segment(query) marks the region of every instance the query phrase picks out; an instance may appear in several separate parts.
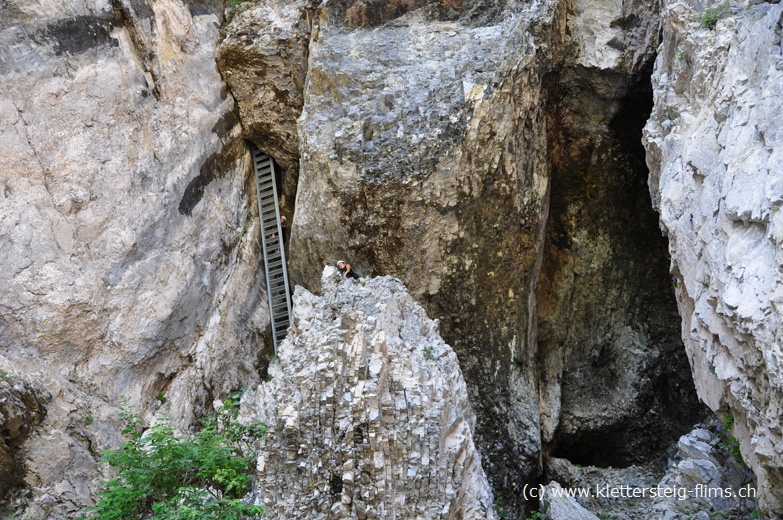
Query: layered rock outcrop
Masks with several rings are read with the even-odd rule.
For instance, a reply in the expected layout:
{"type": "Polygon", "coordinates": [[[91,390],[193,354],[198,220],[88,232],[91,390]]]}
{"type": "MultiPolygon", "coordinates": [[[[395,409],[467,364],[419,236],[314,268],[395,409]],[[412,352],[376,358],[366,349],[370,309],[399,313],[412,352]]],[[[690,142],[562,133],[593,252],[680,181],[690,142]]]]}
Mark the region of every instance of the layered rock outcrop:
{"type": "Polygon", "coordinates": [[[782,297],[781,260],[783,181],[783,135],[779,119],[783,106],[780,24],[783,8],[780,4],[741,2],[729,9],[716,9],[712,21],[703,16],[702,4],[682,1],[665,3],[663,40],[653,77],[655,108],[644,133],[653,202],[660,213],[661,226],[668,237],[684,339],[699,396],[714,412],[734,415],[733,434],[739,439],[743,456],[759,478],[762,509],[774,515],[783,515],[783,439],[780,420],[783,403],[783,379],[780,330],[782,297]],[[713,30],[708,27],[710,21],[717,22],[713,30]]]}
{"type": "Polygon", "coordinates": [[[477,433],[488,472],[508,497],[517,497],[525,479],[540,472],[536,358],[535,288],[537,284],[548,195],[548,173],[542,78],[547,66],[546,25],[554,19],[555,2],[545,2],[532,7],[461,4],[447,16],[433,4],[415,10],[361,17],[359,4],[329,4],[318,13],[309,52],[309,69],[299,127],[301,166],[289,256],[292,279],[313,291],[319,290],[320,266],[346,256],[361,275],[391,274],[400,278],[431,315],[437,317],[461,361],[478,417],[477,433]]]}
{"type": "Polygon", "coordinates": [[[214,397],[257,380],[258,339],[268,322],[256,251],[257,220],[248,220],[247,180],[251,170],[233,105],[214,63],[222,11],[220,2],[89,0],[61,3],[8,0],[0,3],[0,266],[0,368],[33,385],[45,387],[54,397],[40,426],[31,425],[26,446],[26,478],[33,499],[45,488],[74,509],[88,501],[95,490],[98,452],[117,441],[114,407],[125,394],[142,415],[157,411],[187,424],[210,406],[214,397]]]}
{"type": "MultiPolygon", "coordinates": [[[[771,115],[779,111],[779,5],[737,5],[713,32],[701,27],[691,3],[666,4],[663,43],[653,79],[657,105],[646,131],[651,192],[670,243],[675,280],[665,270],[664,253],[644,191],[642,158],[636,137],[650,104],[647,76],[659,29],[657,4],[577,1],[501,2],[251,2],[236,8],[222,33],[222,3],[210,0],[82,0],[63,4],[0,1],[0,263],[0,368],[53,394],[45,417],[31,420],[24,447],[33,497],[50,489],[72,512],[95,491],[96,452],[117,442],[114,405],[124,393],[144,414],[165,413],[187,425],[219,395],[257,381],[258,346],[268,321],[258,254],[249,165],[243,136],[274,156],[281,167],[284,214],[294,215],[290,248],[292,280],[320,291],[320,266],[346,256],[360,273],[397,275],[436,318],[460,359],[477,416],[475,436],[490,478],[521,517],[520,487],[541,473],[542,456],[593,457],[582,462],[626,464],[654,454],[662,428],[673,438],[698,411],[687,378],[669,295],[675,285],[693,373],[701,396],[715,411],[731,411],[746,458],[758,473],[766,510],[780,513],[783,489],[778,324],[779,131],[771,115]]],[[[347,491],[327,505],[347,515],[377,506],[347,491]]],[[[328,502],[314,499],[313,512],[328,502]]]]}
{"type": "Polygon", "coordinates": [[[372,519],[493,519],[492,496],[473,439],[475,421],[456,355],[438,334],[438,322],[430,320],[397,279],[381,277],[359,282],[343,279],[333,266],[323,271],[321,298],[299,287],[294,295],[293,325],[269,369],[271,380],[244,394],[240,420],[268,423],[269,431],[261,440],[256,498],[267,505],[265,517],[285,519],[347,518],[372,519]]]}
{"type": "MultiPolygon", "coordinates": [[[[361,274],[390,273],[401,278],[432,315],[441,317],[444,334],[460,358],[478,414],[477,434],[491,480],[514,501],[523,483],[539,474],[542,433],[546,451],[588,462],[623,464],[647,459],[691,426],[699,412],[683,351],[665,258],[665,245],[649,203],[643,152],[637,140],[649,108],[650,86],[644,80],[658,41],[657,5],[547,2],[527,6],[465,2],[446,7],[433,3],[395,4],[395,9],[359,2],[277,4],[268,0],[245,8],[229,23],[221,50],[223,71],[254,127],[282,125],[291,134],[291,105],[275,104],[298,95],[273,98],[277,82],[294,88],[300,70],[307,69],[298,133],[301,161],[289,259],[293,281],[317,292],[321,265],[347,256],[361,274]],[[300,51],[304,35],[311,35],[307,55],[300,51]],[[252,111],[261,98],[278,100],[252,111]],[[552,211],[545,237],[551,189],[552,211]]],[[[289,160],[274,138],[259,135],[257,144],[289,160]]]]}

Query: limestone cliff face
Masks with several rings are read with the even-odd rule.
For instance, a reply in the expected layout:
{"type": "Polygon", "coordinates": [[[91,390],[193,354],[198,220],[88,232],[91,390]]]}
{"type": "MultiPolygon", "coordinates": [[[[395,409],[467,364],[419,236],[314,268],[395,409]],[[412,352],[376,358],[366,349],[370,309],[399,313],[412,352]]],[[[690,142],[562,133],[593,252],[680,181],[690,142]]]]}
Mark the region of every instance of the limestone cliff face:
{"type": "Polygon", "coordinates": [[[692,2],[667,2],[664,14],[664,36],[653,77],[655,108],[646,129],[647,160],[651,170],[650,190],[670,245],[672,273],[677,277],[677,297],[682,320],[682,333],[700,397],[715,411],[731,413],[735,419],[734,435],[740,440],[744,459],[752,466],[760,481],[762,507],[773,514],[783,514],[783,439],[780,420],[783,403],[783,380],[780,330],[783,287],[780,273],[781,263],[783,180],[783,135],[780,123],[783,95],[780,27],[783,5],[739,2],[711,31],[700,24],[701,9],[692,2]]]}
{"type": "Polygon", "coordinates": [[[0,266],[0,370],[31,385],[45,387],[52,396],[42,423],[27,434],[25,479],[36,497],[45,488],[72,509],[88,501],[95,490],[96,454],[117,442],[115,406],[123,394],[144,414],[157,410],[187,424],[220,394],[257,380],[255,369],[259,336],[268,322],[254,242],[258,220],[248,221],[247,180],[250,170],[233,105],[214,63],[222,7],[210,2],[167,0],[36,2],[11,0],[0,3],[0,266]]]}
{"type": "Polygon", "coordinates": [[[264,518],[281,519],[349,518],[354,519],[493,519],[492,494],[473,440],[475,417],[468,402],[467,389],[455,354],[439,335],[437,321],[430,320],[397,279],[381,277],[359,282],[342,279],[334,267],[326,266],[321,285],[324,296],[318,297],[299,287],[294,297],[293,324],[285,341],[278,348],[279,359],[270,364],[270,380],[244,396],[240,420],[263,421],[271,427],[260,443],[257,499],[268,505],[264,518]]]}
{"type": "Polygon", "coordinates": [[[275,159],[282,170],[281,210],[290,219],[292,215],[299,170],[299,140],[297,130],[297,120],[302,113],[304,87],[308,66],[308,48],[310,41],[312,22],[315,10],[310,1],[281,2],[271,0],[242,4],[228,14],[232,20],[223,32],[218,51],[218,65],[237,103],[245,137],[275,159]]]}
{"type": "MultiPolygon", "coordinates": [[[[783,461],[778,327],[780,135],[773,115],[780,111],[780,6],[739,4],[712,32],[699,27],[697,11],[687,3],[667,3],[662,19],[656,2],[463,0],[370,2],[365,0],[250,2],[229,10],[231,20],[221,29],[223,3],[211,0],[77,0],[63,4],[0,0],[0,369],[22,385],[11,396],[21,403],[27,389],[46,388],[36,406],[13,407],[32,426],[5,437],[0,470],[18,476],[21,453],[33,498],[48,489],[71,512],[95,493],[96,453],[119,440],[113,420],[119,395],[127,395],[143,414],[162,413],[188,424],[220,394],[258,381],[256,366],[267,316],[245,137],[276,158],[281,169],[284,212],[292,223],[289,258],[292,280],[315,292],[322,290],[321,267],[346,256],[361,275],[390,274],[401,279],[441,327],[460,360],[477,420],[461,407],[464,448],[476,440],[488,477],[522,519],[521,486],[540,475],[543,460],[565,456],[576,462],[626,464],[656,453],[662,427],[673,439],[697,413],[670,294],[677,292],[688,355],[700,396],[715,410],[731,410],[746,458],[758,473],[768,511],[782,511],[783,461]],[[637,139],[654,90],[656,101],[646,140],[652,198],[668,237],[675,281],[666,270],[665,249],[645,192],[643,157],[637,139]],[[661,26],[664,36],[651,86],[647,81],[661,26]]],[[[296,490],[317,494],[310,511],[360,516],[386,502],[404,514],[435,516],[431,504],[414,513],[394,501],[371,502],[357,491],[370,445],[361,433],[355,467],[330,451],[322,464],[342,467],[340,495],[316,476],[296,490]]],[[[474,457],[461,467],[438,467],[453,485],[439,496],[454,514],[479,515],[480,509],[460,509],[463,482],[483,482],[474,457]]],[[[415,366],[382,365],[425,394],[432,390],[418,372],[433,364],[414,348],[415,366]]],[[[270,418],[294,417],[267,404],[294,393],[279,387],[280,396],[257,394],[258,413],[270,418]]],[[[367,466],[374,491],[407,493],[367,466]]],[[[399,413],[391,379],[379,409],[399,413]]],[[[258,491],[273,504],[286,502],[266,479],[258,491]]],[[[348,358],[334,348],[322,352],[336,363],[348,358]]],[[[335,342],[364,335],[332,330],[335,342]]],[[[280,475],[281,455],[263,462],[280,475]]],[[[336,383],[312,377],[319,392],[336,383]]],[[[391,459],[424,452],[389,451],[391,459]]],[[[301,421],[295,435],[314,435],[301,421]]],[[[352,403],[350,413],[361,416],[364,404],[352,403]]],[[[270,435],[270,447],[288,433],[270,435]]],[[[487,495],[483,484],[469,492],[487,495]]]]}
{"type": "MultiPolygon", "coordinates": [[[[477,437],[491,481],[514,500],[526,479],[536,478],[541,469],[541,435],[547,452],[576,458],[591,456],[610,464],[626,464],[647,458],[689,428],[699,411],[683,351],[662,238],[647,195],[645,165],[638,137],[650,107],[649,72],[659,29],[657,3],[545,2],[524,6],[486,2],[374,4],[359,1],[312,4],[265,1],[243,9],[228,26],[221,50],[222,69],[254,127],[293,132],[291,110],[299,94],[277,95],[279,84],[293,89],[300,70],[307,69],[297,133],[301,164],[289,256],[292,279],[317,292],[321,266],[347,256],[360,274],[392,274],[402,279],[433,316],[441,317],[444,334],[460,358],[478,415],[477,437]],[[309,34],[310,42],[306,55],[300,43],[309,34]]],[[[278,138],[257,134],[258,146],[288,162],[289,152],[278,147],[278,138]]]]}
{"type": "Polygon", "coordinates": [[[301,164],[289,256],[292,280],[314,291],[319,289],[320,266],[346,256],[361,275],[391,274],[400,278],[431,315],[440,318],[465,372],[479,418],[477,432],[489,470],[513,497],[527,477],[540,472],[537,387],[535,370],[536,302],[533,289],[537,284],[548,195],[548,174],[541,80],[546,67],[545,25],[553,21],[555,3],[545,2],[529,9],[501,7],[504,13],[476,5],[461,5],[454,13],[445,14],[432,5],[396,17],[386,13],[355,17],[361,6],[336,4],[319,10],[312,33],[303,112],[299,122],[301,164]]]}

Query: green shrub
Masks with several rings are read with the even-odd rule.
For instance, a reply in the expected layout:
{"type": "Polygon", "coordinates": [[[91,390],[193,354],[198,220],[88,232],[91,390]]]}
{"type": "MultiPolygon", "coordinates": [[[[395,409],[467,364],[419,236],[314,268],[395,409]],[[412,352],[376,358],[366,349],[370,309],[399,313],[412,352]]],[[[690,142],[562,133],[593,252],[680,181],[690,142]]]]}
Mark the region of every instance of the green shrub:
{"type": "Polygon", "coordinates": [[[201,429],[195,433],[179,437],[165,418],[144,432],[144,422],[131,412],[131,407],[124,405],[119,419],[126,425],[122,433],[131,438],[120,448],[103,452],[104,461],[118,470],[117,476],[104,484],[104,490],[100,492],[98,504],[82,517],[103,520],[118,520],[152,518],[171,520],[236,519],[260,516],[264,507],[247,504],[243,498],[249,491],[255,466],[254,441],[266,432],[266,426],[260,423],[247,426],[237,423],[239,393],[235,393],[228,399],[226,404],[211,416],[201,421],[201,429]]]}
{"type": "Polygon", "coordinates": [[[739,442],[731,433],[731,430],[734,423],[734,417],[730,414],[727,413],[718,429],[719,437],[722,439],[718,446],[729,452],[740,464],[745,465],[744,460],[741,454],[739,442]]]}
{"type": "Polygon", "coordinates": [[[706,8],[700,16],[700,22],[703,28],[713,30],[719,20],[727,18],[730,14],[729,7],[729,2],[724,3],[712,8],[706,8]]]}

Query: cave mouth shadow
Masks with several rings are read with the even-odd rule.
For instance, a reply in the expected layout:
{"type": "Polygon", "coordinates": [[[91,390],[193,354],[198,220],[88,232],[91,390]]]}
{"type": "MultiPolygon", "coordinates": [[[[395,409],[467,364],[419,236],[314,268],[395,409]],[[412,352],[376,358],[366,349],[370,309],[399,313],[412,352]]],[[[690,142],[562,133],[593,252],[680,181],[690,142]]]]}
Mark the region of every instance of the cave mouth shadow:
{"type": "Polygon", "coordinates": [[[539,294],[539,381],[560,386],[559,426],[542,448],[546,457],[564,458],[578,465],[621,468],[641,464],[655,464],[668,454],[679,438],[705,417],[705,406],[699,402],[681,336],[681,321],[671,284],[667,238],[663,236],[650,198],[645,150],[642,144],[643,130],[653,108],[652,59],[634,77],[575,66],[556,71],[547,80],[549,154],[552,165],[550,210],[539,294]],[[627,355],[642,341],[641,355],[627,355]],[[554,358],[563,366],[552,369],[554,358]]]}

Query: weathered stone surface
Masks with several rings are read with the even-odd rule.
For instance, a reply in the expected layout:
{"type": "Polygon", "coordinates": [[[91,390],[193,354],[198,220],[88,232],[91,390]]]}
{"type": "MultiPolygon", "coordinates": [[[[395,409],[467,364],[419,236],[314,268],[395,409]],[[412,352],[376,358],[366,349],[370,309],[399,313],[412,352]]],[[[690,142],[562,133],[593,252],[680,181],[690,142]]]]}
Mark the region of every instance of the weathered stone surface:
{"type": "Polygon", "coordinates": [[[721,440],[715,432],[715,423],[709,429],[698,427],[679,439],[677,455],[658,485],[665,488],[677,488],[693,492],[686,497],[657,498],[652,506],[662,516],[666,513],[671,512],[681,517],[695,510],[702,510],[712,518],[719,516],[751,520],[758,503],[754,495],[758,484],[750,471],[722,447],[721,440]],[[747,493],[751,489],[755,491],[748,497],[739,497],[738,492],[742,490],[747,493]]]}
{"type": "Polygon", "coordinates": [[[564,57],[569,64],[588,69],[610,71],[626,75],[640,72],[654,55],[658,44],[660,26],[659,3],[642,0],[623,1],[613,0],[594,1],[586,0],[566,0],[562,5],[564,19],[563,38],[565,42],[564,57]]]}
{"type": "Polygon", "coordinates": [[[543,26],[554,18],[554,2],[544,2],[529,10],[507,10],[504,20],[474,27],[467,20],[444,22],[422,8],[373,29],[352,29],[323,11],[310,50],[310,66],[300,127],[302,165],[290,246],[291,279],[315,292],[319,288],[320,266],[346,256],[361,275],[391,274],[400,278],[432,316],[440,317],[446,337],[459,356],[479,418],[477,432],[488,473],[516,501],[525,479],[540,472],[536,370],[535,287],[537,283],[547,205],[548,176],[541,82],[547,51],[534,37],[549,37],[543,26]]]}
{"type": "Polygon", "coordinates": [[[598,517],[583,507],[573,498],[564,493],[560,484],[555,481],[551,481],[546,487],[546,518],[550,520],[598,520],[598,517]]]}
{"type": "Polygon", "coordinates": [[[45,403],[51,399],[51,395],[41,389],[34,388],[19,379],[10,376],[4,370],[0,376],[0,497],[4,495],[21,475],[22,469],[17,463],[15,457],[26,438],[46,414],[45,403]]]}
{"type": "Polygon", "coordinates": [[[256,495],[267,507],[265,518],[280,519],[358,518],[363,519],[494,519],[491,493],[472,437],[475,421],[456,355],[439,336],[437,321],[430,320],[397,279],[385,277],[356,281],[342,279],[334,267],[327,266],[323,273],[321,298],[297,286],[294,298],[293,325],[278,351],[279,359],[270,365],[271,380],[244,394],[240,420],[268,423],[270,431],[260,440],[259,472],[256,495]]]}
{"type": "Polygon", "coordinates": [[[742,455],[759,478],[762,509],[771,514],[783,515],[783,434],[780,421],[783,407],[783,356],[780,337],[782,281],[781,268],[783,160],[783,137],[779,118],[783,105],[783,79],[779,23],[783,10],[780,4],[741,2],[711,31],[698,23],[702,4],[694,2],[666,2],[664,36],[653,77],[655,108],[646,129],[647,160],[650,168],[650,190],[670,245],[672,275],[677,277],[677,297],[682,320],[682,332],[699,396],[714,411],[727,411],[735,417],[734,434],[741,442],[742,455]]]}
{"type": "Polygon", "coordinates": [[[218,50],[218,65],[237,103],[245,137],[253,142],[262,150],[273,157],[282,168],[282,209],[291,218],[299,168],[299,138],[297,132],[297,120],[302,112],[304,87],[308,64],[308,47],[310,43],[311,20],[314,15],[314,9],[310,0],[298,0],[291,2],[281,2],[277,0],[240,4],[224,31],[218,50]]]}
{"type": "Polygon", "coordinates": [[[214,397],[258,380],[253,367],[257,360],[258,339],[268,323],[256,248],[257,220],[247,222],[249,162],[233,107],[214,63],[219,21],[211,1],[184,3],[178,0],[37,2],[9,0],[0,3],[0,263],[0,368],[51,392],[53,399],[45,419],[27,442],[27,481],[34,496],[45,490],[72,510],[89,501],[96,488],[98,452],[116,443],[116,402],[125,394],[142,415],[160,412],[186,424],[210,406],[214,397]]]}
{"type": "MultiPolygon", "coordinates": [[[[714,422],[708,426],[698,425],[690,432],[679,439],[676,452],[672,452],[665,471],[660,468],[631,466],[620,469],[577,466],[564,459],[548,459],[546,470],[551,477],[574,489],[588,489],[590,494],[575,497],[581,505],[598,514],[600,518],[614,518],[621,520],[662,518],[672,520],[692,518],[695,512],[702,512],[709,518],[737,518],[751,520],[758,503],[754,496],[757,485],[753,474],[725,449],[716,434],[718,423],[714,422]],[[639,498],[627,499],[638,488],[639,498]],[[615,489],[616,496],[612,497],[607,489],[615,489]],[[597,493],[601,489],[606,489],[602,494],[597,493]],[[739,496],[741,490],[746,496],[739,496]]],[[[548,497],[557,493],[547,488],[548,497]]]]}

